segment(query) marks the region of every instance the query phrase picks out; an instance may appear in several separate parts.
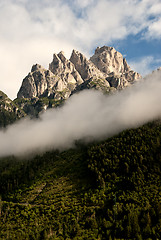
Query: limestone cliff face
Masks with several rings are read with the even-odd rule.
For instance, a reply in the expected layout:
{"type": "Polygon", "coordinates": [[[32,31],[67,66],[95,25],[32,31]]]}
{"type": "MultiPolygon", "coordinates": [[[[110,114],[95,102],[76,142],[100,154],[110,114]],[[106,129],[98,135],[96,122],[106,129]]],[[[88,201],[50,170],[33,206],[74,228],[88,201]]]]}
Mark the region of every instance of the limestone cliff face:
{"type": "Polygon", "coordinates": [[[105,75],[89,60],[81,53],[75,50],[73,50],[70,60],[74,65],[77,70],[80,74],[83,80],[88,80],[93,77],[98,78],[105,78],[105,75]]]}
{"type": "Polygon", "coordinates": [[[44,69],[41,65],[35,64],[37,65],[33,65],[33,66],[30,73],[25,77],[22,83],[22,85],[17,95],[18,98],[28,98],[39,97],[43,95],[49,96],[50,94],[50,90],[52,90],[53,86],[57,85],[56,84],[59,80],[58,76],[56,76],[49,70],[44,69]]]}
{"type": "Polygon", "coordinates": [[[61,99],[61,98],[65,99],[69,97],[71,93],[71,91],[75,89],[79,84],[83,83],[83,81],[80,75],[75,68],[75,67],[72,62],[66,59],[62,52],[61,51],[58,55],[56,54],[53,55],[53,60],[49,65],[49,70],[44,69],[42,66],[37,64],[32,67],[31,71],[28,75],[23,81],[22,85],[18,93],[17,97],[20,98],[46,97],[49,97],[57,99],[61,99]]]}
{"type": "Polygon", "coordinates": [[[52,63],[49,64],[49,70],[56,75],[59,76],[62,81],[62,87],[58,90],[62,90],[65,86],[66,87],[68,83],[70,83],[78,85],[82,83],[83,81],[80,75],[75,68],[74,64],[70,61],[64,56],[63,52],[60,52],[58,55],[56,54],[53,55],[53,59],[52,63]]]}
{"type": "Polygon", "coordinates": [[[124,58],[123,58],[122,54],[117,51],[112,47],[109,47],[105,46],[103,47],[98,47],[95,51],[95,53],[90,59],[95,65],[101,71],[106,74],[106,78],[108,82],[109,82],[111,87],[113,87],[117,89],[123,89],[123,88],[128,86],[138,80],[141,79],[141,75],[137,73],[130,69],[130,67],[127,63],[126,59],[124,58]]]}
{"type": "Polygon", "coordinates": [[[17,98],[34,98],[47,97],[51,99],[59,100],[63,100],[68,98],[72,94],[77,91],[88,88],[94,88],[100,90],[104,92],[108,92],[112,89],[122,89],[132,84],[141,78],[139,74],[131,70],[125,59],[121,53],[117,52],[114,48],[105,46],[95,50],[95,54],[89,59],[88,59],[81,53],[75,50],[73,50],[72,54],[69,60],[65,57],[63,52],[58,53],[53,55],[53,59],[49,66],[48,70],[44,68],[37,64],[33,66],[30,73],[26,76],[18,93],[17,98]]]}
{"type": "Polygon", "coordinates": [[[73,63],[64,56],[63,52],[60,52],[58,55],[56,54],[53,55],[53,60],[49,65],[49,69],[54,75],[59,77],[59,80],[55,86],[55,90],[56,90],[54,97],[57,99],[59,99],[64,98],[64,99],[68,98],[71,94],[71,93],[76,87],[82,83],[83,83],[83,79],[81,77],[79,73],[76,69],[73,63]]]}
{"type": "Polygon", "coordinates": [[[127,71],[130,71],[130,68],[127,64],[126,60],[124,59],[123,58],[122,54],[117,51],[112,47],[109,47],[105,46],[100,48],[98,47],[95,51],[95,53],[90,59],[98,68],[100,70],[106,74],[112,73],[112,72],[116,74],[121,73],[123,73],[127,71]]]}

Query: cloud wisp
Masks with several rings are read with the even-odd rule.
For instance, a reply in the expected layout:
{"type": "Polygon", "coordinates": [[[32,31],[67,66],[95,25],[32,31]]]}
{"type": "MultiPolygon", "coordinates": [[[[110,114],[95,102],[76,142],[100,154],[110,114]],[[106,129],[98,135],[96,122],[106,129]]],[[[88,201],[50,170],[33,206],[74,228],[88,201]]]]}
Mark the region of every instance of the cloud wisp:
{"type": "Polygon", "coordinates": [[[124,90],[112,95],[104,95],[98,91],[86,90],[74,95],[67,101],[63,107],[49,110],[41,115],[39,120],[33,120],[25,119],[10,126],[4,131],[0,130],[0,156],[15,155],[24,155],[36,152],[41,152],[52,149],[66,149],[74,146],[75,141],[82,139],[86,141],[96,139],[100,140],[118,133],[122,130],[139,126],[147,122],[161,117],[161,109],[160,105],[161,99],[161,72],[155,72],[144,80],[124,90]]]}

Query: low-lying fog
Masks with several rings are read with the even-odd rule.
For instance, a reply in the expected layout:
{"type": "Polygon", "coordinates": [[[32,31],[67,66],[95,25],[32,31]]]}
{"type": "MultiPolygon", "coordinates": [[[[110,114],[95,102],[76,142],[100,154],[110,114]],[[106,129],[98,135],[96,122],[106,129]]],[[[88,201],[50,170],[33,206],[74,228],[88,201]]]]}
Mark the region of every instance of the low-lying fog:
{"type": "Polygon", "coordinates": [[[63,106],[64,107],[49,110],[41,115],[39,120],[24,119],[10,126],[5,130],[0,130],[0,156],[28,154],[39,151],[44,151],[52,149],[66,149],[74,146],[75,140],[83,139],[87,141],[90,139],[102,139],[120,132],[121,131],[128,128],[137,127],[147,122],[161,117],[161,71],[158,71],[149,76],[144,80],[124,90],[111,95],[103,95],[100,91],[86,90],[72,96],[63,106]]]}

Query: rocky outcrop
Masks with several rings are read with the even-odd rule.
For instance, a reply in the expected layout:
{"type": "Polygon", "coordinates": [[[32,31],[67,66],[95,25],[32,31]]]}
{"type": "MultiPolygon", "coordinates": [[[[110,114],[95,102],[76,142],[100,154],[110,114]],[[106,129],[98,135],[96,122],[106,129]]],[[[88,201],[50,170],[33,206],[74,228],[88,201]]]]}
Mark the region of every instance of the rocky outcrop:
{"type": "Polygon", "coordinates": [[[68,83],[70,83],[78,85],[82,83],[83,81],[80,75],[75,68],[74,64],[70,61],[64,56],[63,52],[60,52],[58,55],[56,54],[53,55],[53,59],[52,63],[49,64],[49,70],[54,74],[58,76],[59,76],[62,81],[62,87],[58,90],[63,90],[63,88],[67,86],[68,83]]]}
{"type": "Polygon", "coordinates": [[[37,65],[33,65],[33,66],[30,73],[26,76],[22,83],[22,85],[17,95],[18,98],[30,98],[43,96],[50,96],[50,89],[52,93],[52,91],[53,85],[54,87],[59,80],[60,79],[56,76],[49,70],[44,69],[41,65],[35,64],[37,65]]]}
{"type": "Polygon", "coordinates": [[[85,81],[77,87],[75,91],[73,91],[73,93],[78,92],[85,89],[95,89],[100,91],[104,93],[105,94],[111,92],[113,92],[115,89],[112,87],[110,87],[109,82],[105,79],[103,79],[95,77],[91,77],[90,79],[85,81]]]}
{"type": "Polygon", "coordinates": [[[125,71],[130,71],[130,67],[127,64],[126,60],[124,59],[123,58],[122,54],[117,51],[112,47],[109,47],[105,46],[100,48],[99,47],[95,50],[95,54],[89,59],[97,66],[98,69],[106,74],[115,73],[115,74],[122,73],[127,72],[125,71]]]}
{"type": "Polygon", "coordinates": [[[62,51],[58,55],[56,54],[53,55],[53,60],[49,65],[49,70],[44,69],[42,66],[37,64],[32,67],[31,71],[25,79],[23,80],[22,85],[18,93],[17,97],[20,98],[27,98],[44,97],[48,97],[57,99],[61,99],[61,98],[65,99],[69,97],[71,93],[79,84],[83,83],[83,81],[80,75],[75,68],[73,64],[73,63],[66,59],[62,51]]]}
{"type": "Polygon", "coordinates": [[[48,70],[44,69],[42,66],[37,64],[32,67],[31,71],[28,75],[23,81],[20,89],[17,96],[19,98],[35,98],[46,97],[52,99],[59,100],[63,100],[68,98],[72,94],[83,89],[90,88],[94,88],[98,90],[102,91],[106,93],[114,89],[122,89],[132,84],[141,78],[139,74],[131,70],[125,59],[121,53],[117,52],[114,48],[105,46],[95,50],[95,54],[88,60],[83,54],[75,50],[73,50],[72,54],[69,60],[65,57],[63,52],[58,53],[53,55],[53,59],[49,66],[48,70]]]}
{"type": "Polygon", "coordinates": [[[95,51],[95,53],[90,59],[101,72],[103,72],[106,76],[107,81],[109,82],[111,87],[113,87],[117,89],[123,89],[123,88],[128,86],[138,80],[141,79],[141,75],[137,73],[130,69],[130,67],[127,63],[125,58],[123,58],[122,54],[117,51],[112,47],[109,47],[105,46],[103,47],[98,47],[95,51]]]}
{"type": "Polygon", "coordinates": [[[100,78],[105,79],[105,75],[89,60],[81,53],[79,51],[73,50],[70,60],[74,65],[76,69],[80,74],[82,78],[84,81],[88,80],[93,77],[96,78],[100,78]]]}
{"type": "Polygon", "coordinates": [[[68,98],[71,94],[71,93],[76,87],[82,83],[83,83],[83,79],[81,77],[79,73],[76,69],[73,63],[65,57],[63,52],[58,53],[60,54],[54,54],[53,56],[53,60],[49,65],[49,70],[55,75],[59,77],[59,81],[57,83],[55,87],[55,93],[54,98],[59,99],[64,99],[68,98]]]}

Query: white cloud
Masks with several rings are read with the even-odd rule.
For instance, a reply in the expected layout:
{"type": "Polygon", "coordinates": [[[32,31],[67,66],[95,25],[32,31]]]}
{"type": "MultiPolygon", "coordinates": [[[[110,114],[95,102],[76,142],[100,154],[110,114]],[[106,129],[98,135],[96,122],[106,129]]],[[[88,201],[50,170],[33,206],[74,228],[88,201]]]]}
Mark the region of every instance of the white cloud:
{"type": "Polygon", "coordinates": [[[155,1],[149,8],[148,15],[149,13],[150,18],[149,25],[147,27],[147,32],[145,34],[145,38],[148,39],[160,39],[161,35],[161,4],[160,0],[155,0],[155,1]]]}
{"type": "Polygon", "coordinates": [[[149,27],[148,26],[148,31],[146,35],[147,38],[158,39],[161,37],[161,18],[158,19],[153,21],[149,27]]]}
{"type": "Polygon", "coordinates": [[[146,38],[152,36],[159,38],[161,33],[159,16],[160,12],[160,4],[158,0],[148,1],[150,0],[115,0],[72,0],[44,0],[0,0],[0,51],[2,56],[0,61],[1,73],[0,89],[8,94],[12,98],[16,97],[16,94],[25,74],[29,72],[32,64],[37,62],[46,66],[52,59],[52,54],[62,50],[69,56],[73,48],[80,50],[85,54],[95,47],[106,44],[111,45],[113,40],[124,39],[130,34],[136,34],[143,30],[147,29],[146,38]],[[151,15],[154,19],[150,19],[151,15]]]}
{"type": "Polygon", "coordinates": [[[98,91],[86,90],[74,95],[66,101],[65,105],[59,108],[49,110],[41,115],[40,119],[34,120],[26,119],[9,126],[5,131],[0,130],[0,156],[28,154],[39,151],[44,151],[52,149],[61,149],[73,147],[75,140],[80,140],[80,139],[88,141],[92,139],[103,139],[115,134],[125,129],[137,127],[149,121],[161,118],[161,110],[160,106],[161,98],[161,71],[159,71],[154,73],[145,80],[137,83],[123,91],[118,92],[112,95],[104,95],[98,91]]]}
{"type": "Polygon", "coordinates": [[[48,8],[42,11],[44,19],[39,19],[39,17],[36,13],[36,8],[34,13],[30,12],[30,14],[24,5],[19,5],[11,3],[6,3],[1,6],[0,11],[0,45],[1,59],[0,57],[1,74],[0,89],[6,93],[12,98],[15,98],[21,83],[26,74],[30,71],[32,64],[39,63],[43,65],[44,67],[48,67],[48,63],[52,61],[52,55],[54,52],[58,52],[62,49],[66,52],[67,56],[69,56],[74,46],[76,48],[73,42],[66,41],[65,37],[66,33],[63,29],[63,22],[65,22],[65,12],[67,12],[66,8],[63,9],[61,15],[62,15],[60,23],[58,21],[60,11],[55,14],[55,9],[51,13],[48,8]],[[58,14],[55,17],[51,23],[52,15],[58,14]],[[47,15],[50,19],[48,21],[47,15]]]}
{"type": "Polygon", "coordinates": [[[88,7],[95,3],[95,0],[74,0],[76,1],[71,0],[70,3],[73,4],[73,2],[75,7],[84,8],[88,7]]]}
{"type": "Polygon", "coordinates": [[[158,2],[157,0],[155,4],[151,6],[150,11],[150,13],[156,15],[157,14],[161,14],[161,4],[160,0],[158,0],[158,2]]]}
{"type": "Polygon", "coordinates": [[[134,59],[129,61],[129,64],[132,69],[140,73],[143,77],[150,73],[155,69],[157,69],[160,65],[161,67],[161,59],[154,59],[154,57],[152,56],[145,56],[143,57],[134,59]]]}

